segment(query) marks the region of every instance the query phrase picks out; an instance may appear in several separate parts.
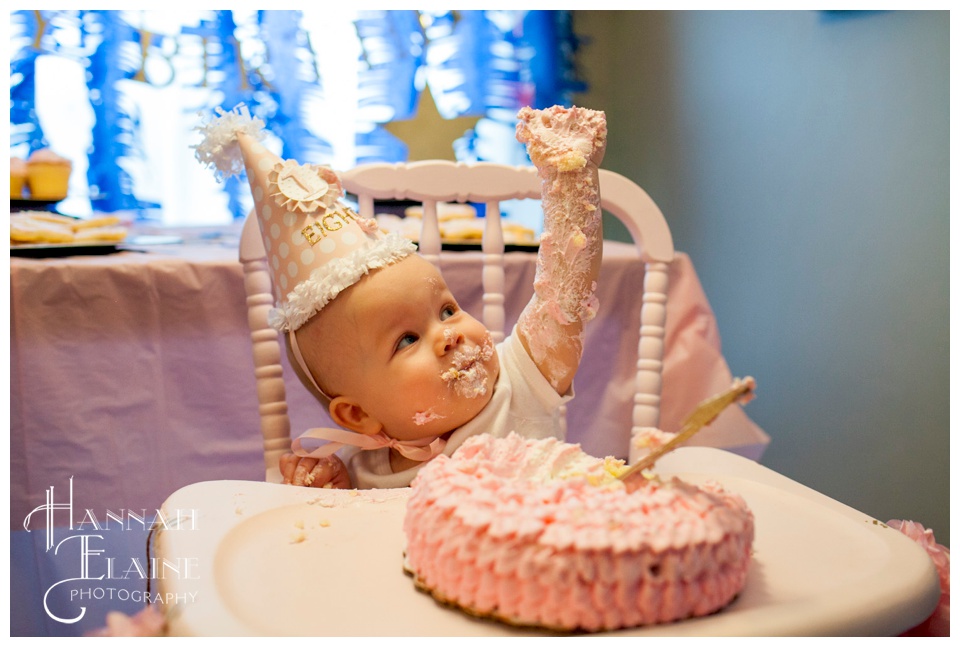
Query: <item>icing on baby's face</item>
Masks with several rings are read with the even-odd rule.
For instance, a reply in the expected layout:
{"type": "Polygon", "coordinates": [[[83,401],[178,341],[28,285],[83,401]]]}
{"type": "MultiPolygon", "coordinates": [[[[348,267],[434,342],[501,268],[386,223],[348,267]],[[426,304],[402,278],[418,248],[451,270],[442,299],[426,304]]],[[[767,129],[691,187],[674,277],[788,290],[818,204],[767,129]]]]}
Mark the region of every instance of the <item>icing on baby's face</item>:
{"type": "Polygon", "coordinates": [[[444,434],[472,420],[489,402],[499,370],[499,361],[489,334],[482,324],[460,308],[437,269],[419,256],[413,255],[399,262],[372,272],[336,298],[338,315],[341,319],[340,329],[349,331],[351,342],[342,346],[351,356],[341,363],[338,377],[342,396],[357,404],[387,435],[400,440],[409,440],[444,434]]]}
{"type": "Polygon", "coordinates": [[[452,356],[452,366],[441,374],[441,379],[445,382],[461,397],[474,398],[486,395],[489,383],[486,365],[493,355],[494,349],[491,337],[487,334],[481,345],[465,347],[457,350],[452,356]]]}
{"type": "Polygon", "coordinates": [[[413,419],[415,425],[422,426],[434,421],[442,419],[444,417],[439,415],[431,409],[424,411],[415,413],[413,419]]]}

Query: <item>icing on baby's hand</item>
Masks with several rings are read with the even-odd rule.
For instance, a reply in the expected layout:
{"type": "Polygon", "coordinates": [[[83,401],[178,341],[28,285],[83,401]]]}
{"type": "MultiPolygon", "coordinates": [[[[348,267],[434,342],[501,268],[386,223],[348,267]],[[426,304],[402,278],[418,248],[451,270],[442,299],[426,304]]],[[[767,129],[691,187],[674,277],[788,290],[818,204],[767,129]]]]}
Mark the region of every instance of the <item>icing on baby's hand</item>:
{"type": "Polygon", "coordinates": [[[517,139],[524,144],[542,179],[541,191],[544,226],[539,248],[533,298],[518,319],[517,331],[527,350],[540,371],[560,395],[567,391],[579,364],[583,347],[583,325],[596,316],[598,303],[595,293],[600,266],[602,239],[602,212],[600,208],[599,166],[604,156],[607,132],[604,112],[581,108],[554,107],[543,110],[521,109],[518,115],[517,139]]]}
{"type": "Polygon", "coordinates": [[[299,457],[292,453],[285,453],[280,458],[280,470],[283,477],[283,483],[298,486],[320,488],[329,488],[348,489],[352,487],[347,469],[340,458],[334,455],[322,458],[299,457]]]}
{"type": "Polygon", "coordinates": [[[543,110],[534,110],[528,107],[522,108],[518,114],[517,140],[527,145],[527,150],[533,163],[540,169],[552,168],[564,172],[580,169],[590,163],[598,167],[603,159],[606,143],[606,125],[604,112],[575,107],[567,109],[558,106],[543,110]]]}

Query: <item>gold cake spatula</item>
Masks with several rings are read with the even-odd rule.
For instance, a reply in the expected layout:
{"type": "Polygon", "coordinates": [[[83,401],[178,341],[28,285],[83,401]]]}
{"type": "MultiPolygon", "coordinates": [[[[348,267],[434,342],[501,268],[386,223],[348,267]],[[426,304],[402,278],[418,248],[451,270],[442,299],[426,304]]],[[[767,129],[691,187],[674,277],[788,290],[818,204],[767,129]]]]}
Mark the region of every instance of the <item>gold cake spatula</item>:
{"type": "Polygon", "coordinates": [[[751,376],[740,379],[736,379],[728,389],[701,402],[684,421],[680,430],[675,437],[630,467],[617,478],[623,482],[628,483],[640,476],[643,471],[651,467],[663,456],[687,441],[702,428],[711,424],[718,415],[731,404],[742,400],[746,402],[752,397],[757,383],[751,376]]]}

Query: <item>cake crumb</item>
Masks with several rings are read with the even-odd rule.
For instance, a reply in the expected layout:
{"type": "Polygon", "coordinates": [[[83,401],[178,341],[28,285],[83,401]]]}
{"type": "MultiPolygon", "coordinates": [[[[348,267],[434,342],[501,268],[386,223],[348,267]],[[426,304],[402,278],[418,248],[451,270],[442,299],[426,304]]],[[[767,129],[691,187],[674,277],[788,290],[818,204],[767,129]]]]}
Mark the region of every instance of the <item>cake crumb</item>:
{"type": "Polygon", "coordinates": [[[288,543],[294,544],[303,543],[306,539],[306,534],[302,531],[291,536],[290,542],[288,543]]]}
{"type": "Polygon", "coordinates": [[[319,522],[319,526],[322,527],[329,527],[330,525],[330,521],[325,519],[324,519],[319,522]]]}

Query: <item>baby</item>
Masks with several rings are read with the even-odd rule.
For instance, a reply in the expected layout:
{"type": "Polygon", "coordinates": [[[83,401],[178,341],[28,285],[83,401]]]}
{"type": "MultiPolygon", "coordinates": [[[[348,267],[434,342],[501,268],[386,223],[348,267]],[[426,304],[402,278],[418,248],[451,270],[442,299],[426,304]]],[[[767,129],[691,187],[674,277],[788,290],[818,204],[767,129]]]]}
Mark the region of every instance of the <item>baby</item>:
{"type": "MultiPolygon", "coordinates": [[[[317,294],[314,273],[309,291],[300,287],[291,263],[291,282],[282,274],[283,262],[277,262],[281,285],[276,289],[282,301],[284,289],[292,289],[277,327],[287,333],[288,349],[296,372],[327,406],[332,420],[344,429],[312,429],[294,442],[294,451],[280,459],[285,483],[318,487],[402,487],[409,484],[420,465],[440,453],[451,454],[466,438],[479,433],[505,435],[512,431],[534,438],[560,437],[559,409],[572,395],[572,383],[582,355],[584,324],[596,314],[595,291],[603,249],[598,170],[607,144],[604,113],[585,109],[553,107],[547,110],[521,109],[517,131],[541,177],[544,220],[532,300],[524,309],[512,334],[495,347],[485,326],[460,308],[437,268],[401,245],[355,272],[351,271],[319,300],[309,296],[310,309],[301,307],[301,296],[317,294]],[[331,441],[311,451],[315,438],[331,441]],[[332,453],[345,446],[344,461],[332,453]]],[[[297,204],[304,212],[326,214],[291,238],[295,244],[307,239],[310,261],[316,264],[313,248],[322,250],[327,236],[355,223],[366,232],[372,225],[332,202],[342,193],[335,177],[318,169],[319,183],[284,162],[276,162],[268,190],[253,186],[255,200],[265,193],[284,194],[285,223],[294,224],[297,204]]],[[[249,176],[269,164],[251,164],[251,158],[264,153],[239,136],[249,176]]],[[[266,248],[283,238],[272,225],[265,224],[261,202],[257,204],[266,248]]],[[[217,148],[208,141],[197,150],[217,148]]],[[[265,209],[275,216],[268,200],[265,209]]]]}

